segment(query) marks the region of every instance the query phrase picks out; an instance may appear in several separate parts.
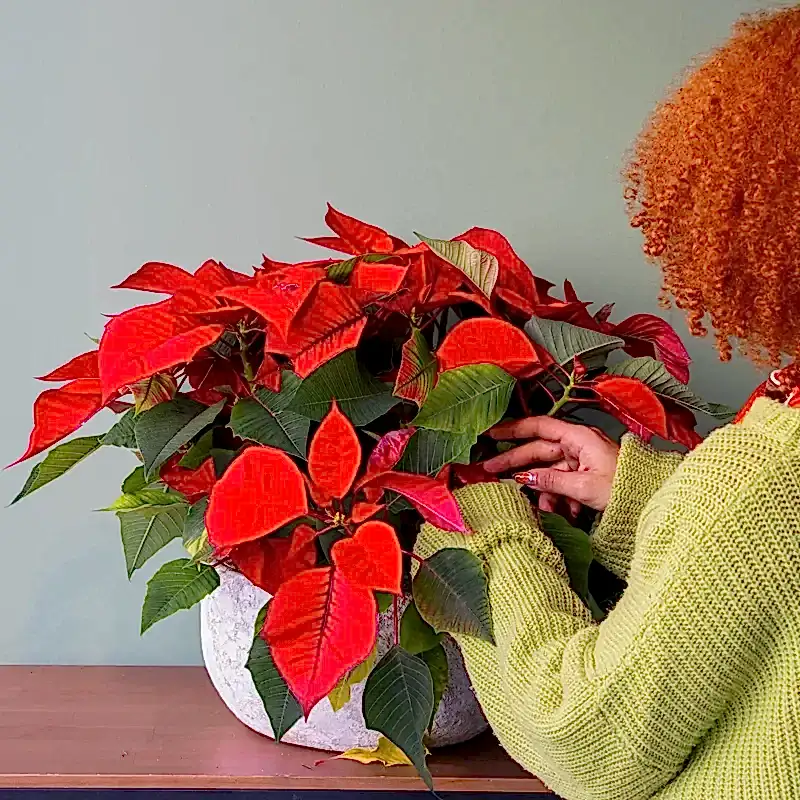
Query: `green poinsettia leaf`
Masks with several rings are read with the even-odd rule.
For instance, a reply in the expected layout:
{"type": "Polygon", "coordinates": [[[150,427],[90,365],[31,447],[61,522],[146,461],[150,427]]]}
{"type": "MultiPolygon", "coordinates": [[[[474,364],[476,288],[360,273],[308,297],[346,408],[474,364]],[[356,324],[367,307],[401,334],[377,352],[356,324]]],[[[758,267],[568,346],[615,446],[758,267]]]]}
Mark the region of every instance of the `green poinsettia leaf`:
{"type": "Polygon", "coordinates": [[[479,559],[467,550],[455,548],[446,548],[438,552],[420,564],[412,585],[414,600],[422,618],[436,631],[471,635],[494,644],[493,629],[486,577],[479,559]]]}
{"type": "Polygon", "coordinates": [[[327,278],[338,283],[346,283],[359,261],[370,263],[382,261],[390,257],[386,254],[368,254],[361,255],[332,264],[327,271],[327,278]]]}
{"type": "Polygon", "coordinates": [[[320,421],[330,409],[332,399],[336,400],[340,409],[350,420],[354,426],[367,425],[380,417],[401,401],[393,395],[391,386],[382,382],[370,374],[359,364],[354,350],[349,350],[322,365],[302,381],[290,405],[291,410],[309,419],[320,421]]]}
{"type": "Polygon", "coordinates": [[[131,492],[124,493],[109,506],[99,510],[104,511],[126,512],[149,507],[185,504],[185,500],[182,495],[172,492],[166,492],[162,489],[154,488],[149,489],[144,488],[131,492]]]}
{"type": "Polygon", "coordinates": [[[376,650],[373,650],[368,658],[345,675],[328,695],[328,699],[334,712],[340,711],[351,699],[351,688],[367,679],[375,663],[376,657],[376,650]]]}
{"type": "Polygon", "coordinates": [[[121,486],[121,490],[123,494],[127,494],[134,493],[149,486],[150,482],[145,477],[143,466],[138,466],[125,478],[121,486]]]}
{"type": "Polygon", "coordinates": [[[491,295],[499,275],[499,266],[497,258],[486,252],[474,248],[466,242],[430,239],[417,233],[415,235],[423,242],[437,255],[461,271],[488,299],[491,295]]]}
{"type": "Polygon", "coordinates": [[[137,417],[134,428],[137,445],[143,457],[146,475],[151,476],[160,466],[206,427],[213,423],[227,401],[223,400],[209,407],[185,397],[178,396],[172,401],[161,403],[148,411],[144,412],[137,417]]]}
{"type": "Polygon", "coordinates": [[[213,554],[213,549],[209,542],[205,522],[205,515],[208,505],[209,499],[205,496],[193,504],[189,509],[182,533],[183,545],[195,563],[208,560],[213,554]]]}
{"type": "Polygon", "coordinates": [[[501,420],[507,409],[516,380],[499,367],[489,364],[473,364],[442,372],[436,385],[430,393],[412,424],[417,427],[463,434],[480,434],[501,420]]]}
{"type": "Polygon", "coordinates": [[[436,632],[421,616],[413,600],[406,608],[402,616],[400,624],[400,644],[403,649],[415,655],[419,654],[437,647],[441,642],[442,634],[436,632]]]}
{"type": "Polygon", "coordinates": [[[396,466],[396,470],[431,476],[435,476],[448,463],[469,464],[471,447],[477,442],[477,435],[472,433],[459,433],[421,428],[412,435],[400,460],[396,466]]]}
{"type": "Polygon", "coordinates": [[[438,365],[436,356],[432,354],[424,336],[418,328],[412,327],[411,334],[408,340],[403,344],[401,360],[393,391],[395,396],[411,401],[421,406],[425,401],[435,382],[438,365]]]}
{"type": "Polygon", "coordinates": [[[136,415],[148,410],[163,402],[166,402],[174,398],[177,391],[177,382],[171,374],[165,373],[159,373],[136,383],[131,386],[131,392],[134,398],[134,411],[136,415]]]}
{"type": "Polygon", "coordinates": [[[181,537],[187,514],[187,506],[182,503],[163,506],[154,506],[116,513],[119,520],[128,578],[130,578],[135,570],[139,569],[148,559],[174,539],[181,537]]]}
{"type": "Polygon", "coordinates": [[[390,594],[382,592],[377,592],[375,593],[379,613],[383,613],[393,606],[394,596],[390,594]]]}
{"type": "Polygon", "coordinates": [[[252,397],[237,401],[232,410],[229,427],[239,437],[283,450],[291,455],[305,459],[310,422],[308,418],[294,411],[290,407],[301,382],[295,374],[287,370],[282,373],[281,391],[276,393],[263,388],[257,388],[252,397]]]}
{"type": "Polygon", "coordinates": [[[570,363],[576,356],[580,357],[588,369],[600,368],[604,363],[608,353],[624,346],[624,341],[620,338],[573,325],[566,322],[533,317],[524,326],[525,333],[536,343],[548,351],[555,361],[564,366],[570,363]]]}
{"type": "Polygon", "coordinates": [[[11,501],[10,506],[64,474],[98,449],[102,443],[101,437],[95,436],[74,439],[54,447],[41,462],[35,465],[22,488],[15,498],[11,501]]]}
{"type": "Polygon", "coordinates": [[[663,363],[651,357],[644,357],[632,358],[610,366],[606,370],[607,374],[638,379],[652,389],[656,394],[669,399],[694,412],[699,412],[718,419],[728,419],[736,413],[734,409],[723,405],[708,402],[699,397],[687,386],[670,374],[663,363]]]}
{"type": "Polygon", "coordinates": [[[148,582],[146,594],[142,610],[141,633],[145,632],[154,624],[178,611],[191,608],[219,586],[219,578],[216,571],[210,566],[193,564],[189,559],[177,559],[163,565],[148,582]]]}
{"type": "Polygon", "coordinates": [[[135,416],[135,409],[130,409],[122,415],[122,416],[102,438],[102,445],[111,446],[135,450],[138,448],[134,432],[135,416]]]}
{"type": "Polygon", "coordinates": [[[189,469],[194,470],[200,467],[205,460],[212,454],[213,446],[214,428],[205,433],[188,449],[179,462],[179,466],[189,469]]]}
{"type": "Polygon", "coordinates": [[[393,646],[383,657],[375,667],[367,680],[363,696],[363,713],[367,728],[381,733],[402,751],[411,761],[429,788],[433,789],[432,778],[426,764],[426,754],[423,737],[431,719],[434,700],[434,688],[429,666],[419,657],[408,653],[399,646],[393,646]]]}
{"type": "Polygon", "coordinates": [[[424,660],[430,670],[433,683],[434,697],[433,709],[429,725],[429,729],[432,724],[444,693],[445,693],[449,682],[449,666],[445,649],[441,643],[435,647],[420,653],[420,657],[424,660]]]}
{"type": "Polygon", "coordinates": [[[260,611],[256,626],[256,631],[245,668],[251,673],[255,687],[270,721],[275,740],[279,741],[302,716],[302,709],[275,666],[269,647],[259,634],[266,618],[268,604],[260,611]]]}

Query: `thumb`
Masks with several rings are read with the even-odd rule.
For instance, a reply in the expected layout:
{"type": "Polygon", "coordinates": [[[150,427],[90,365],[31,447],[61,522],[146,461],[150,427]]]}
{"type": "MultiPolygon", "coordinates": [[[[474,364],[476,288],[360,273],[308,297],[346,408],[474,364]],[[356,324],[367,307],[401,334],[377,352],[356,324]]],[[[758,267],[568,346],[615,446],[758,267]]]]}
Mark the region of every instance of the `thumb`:
{"type": "Polygon", "coordinates": [[[570,471],[564,471],[550,468],[526,471],[514,474],[514,479],[519,483],[541,492],[558,495],[583,503],[588,503],[591,499],[589,495],[589,488],[585,473],[581,473],[570,471]]]}

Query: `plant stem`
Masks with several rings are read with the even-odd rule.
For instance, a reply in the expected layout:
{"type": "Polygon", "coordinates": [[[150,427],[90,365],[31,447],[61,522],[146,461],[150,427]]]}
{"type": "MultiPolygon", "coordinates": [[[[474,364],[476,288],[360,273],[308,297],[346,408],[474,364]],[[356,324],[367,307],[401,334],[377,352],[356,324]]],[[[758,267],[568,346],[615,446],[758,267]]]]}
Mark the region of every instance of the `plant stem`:
{"type": "Polygon", "coordinates": [[[554,416],[565,405],[572,400],[570,393],[575,386],[575,378],[574,373],[569,376],[569,382],[565,388],[562,395],[554,404],[551,409],[547,412],[547,416],[554,416]]]}
{"type": "Polygon", "coordinates": [[[551,391],[543,381],[536,379],[536,382],[541,389],[547,394],[551,401],[551,402],[556,403],[556,398],[552,391],[551,391]]]}
{"type": "Polygon", "coordinates": [[[519,401],[524,415],[527,417],[531,416],[531,412],[520,381],[518,380],[515,388],[517,395],[519,401]]]}

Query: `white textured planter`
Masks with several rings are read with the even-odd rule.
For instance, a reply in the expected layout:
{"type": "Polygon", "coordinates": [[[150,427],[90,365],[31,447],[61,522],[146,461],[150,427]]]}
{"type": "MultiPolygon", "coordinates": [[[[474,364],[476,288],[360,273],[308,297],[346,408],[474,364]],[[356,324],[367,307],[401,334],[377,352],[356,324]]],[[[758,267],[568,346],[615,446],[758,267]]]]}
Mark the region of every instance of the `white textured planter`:
{"type": "MultiPolygon", "coordinates": [[[[272,728],[249,673],[245,666],[251,645],[256,616],[270,596],[236,572],[220,569],[220,588],[202,601],[201,614],[202,652],[210,679],[226,705],[239,720],[252,729],[272,738],[272,728]]],[[[284,737],[282,741],[308,747],[340,752],[353,747],[374,747],[379,735],[366,729],[361,709],[361,699],[364,683],[353,686],[351,700],[340,711],[334,712],[328,700],[324,699],[314,707],[307,721],[299,720],[284,737]]],[[[440,705],[432,729],[430,746],[439,747],[463,742],[483,732],[487,726],[468,679],[460,653],[452,642],[445,642],[450,674],[450,683],[440,705]]],[[[391,645],[393,622],[388,614],[381,617],[378,638],[378,657],[386,652],[391,645]]]]}

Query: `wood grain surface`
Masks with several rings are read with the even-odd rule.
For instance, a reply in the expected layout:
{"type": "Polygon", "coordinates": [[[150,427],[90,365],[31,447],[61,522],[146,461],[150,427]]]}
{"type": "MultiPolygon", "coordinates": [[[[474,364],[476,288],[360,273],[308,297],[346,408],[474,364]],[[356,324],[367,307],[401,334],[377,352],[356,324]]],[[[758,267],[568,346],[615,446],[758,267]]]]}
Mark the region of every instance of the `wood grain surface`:
{"type": "MultiPolygon", "coordinates": [[[[411,768],[370,766],[337,760],[314,763],[330,755],[291,745],[278,744],[249,730],[225,708],[201,667],[7,667],[0,667],[0,788],[30,788],[274,789],[417,790],[425,788],[411,768]]],[[[544,786],[514,763],[503,752],[489,734],[465,745],[438,751],[429,760],[437,791],[501,792],[548,794],[544,786]]]]}

